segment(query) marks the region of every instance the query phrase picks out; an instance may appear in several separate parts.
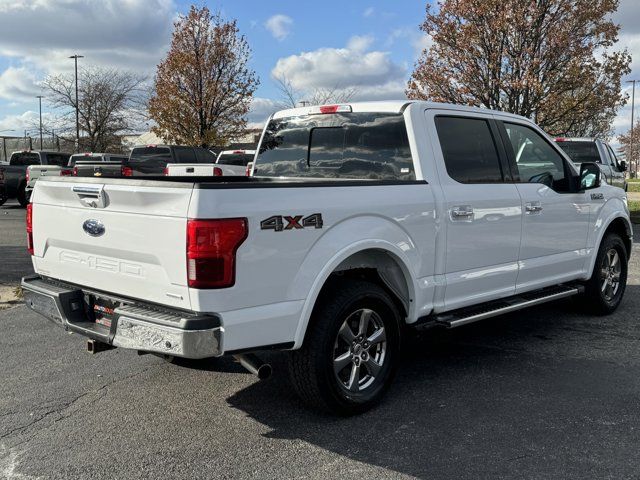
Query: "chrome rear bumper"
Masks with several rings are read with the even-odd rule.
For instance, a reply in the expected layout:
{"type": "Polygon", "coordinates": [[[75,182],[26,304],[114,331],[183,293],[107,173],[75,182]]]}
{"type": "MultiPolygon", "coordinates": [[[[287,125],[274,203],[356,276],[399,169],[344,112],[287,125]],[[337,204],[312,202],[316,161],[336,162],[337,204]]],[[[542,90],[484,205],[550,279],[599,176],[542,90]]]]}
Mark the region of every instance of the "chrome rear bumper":
{"type": "Polygon", "coordinates": [[[192,313],[140,303],[89,290],[68,283],[43,278],[36,275],[22,278],[25,302],[28,307],[65,329],[81,334],[89,338],[118,347],[187,358],[206,358],[222,355],[223,330],[219,316],[215,314],[206,314],[192,313]],[[115,302],[119,305],[113,311],[113,320],[110,327],[94,322],[87,298],[94,297],[115,302]]]}

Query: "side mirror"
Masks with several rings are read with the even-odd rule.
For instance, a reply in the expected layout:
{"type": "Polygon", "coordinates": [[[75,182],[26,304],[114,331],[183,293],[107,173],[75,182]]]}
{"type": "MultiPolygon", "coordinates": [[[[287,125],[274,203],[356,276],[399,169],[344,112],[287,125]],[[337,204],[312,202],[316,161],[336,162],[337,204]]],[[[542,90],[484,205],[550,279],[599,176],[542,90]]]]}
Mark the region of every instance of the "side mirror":
{"type": "Polygon", "coordinates": [[[621,160],[619,163],[619,165],[620,171],[625,172],[627,171],[627,164],[625,160],[621,160]]]}
{"type": "Polygon", "coordinates": [[[582,190],[594,189],[600,187],[601,183],[601,171],[599,166],[595,163],[582,163],[580,167],[580,185],[582,190]]]}

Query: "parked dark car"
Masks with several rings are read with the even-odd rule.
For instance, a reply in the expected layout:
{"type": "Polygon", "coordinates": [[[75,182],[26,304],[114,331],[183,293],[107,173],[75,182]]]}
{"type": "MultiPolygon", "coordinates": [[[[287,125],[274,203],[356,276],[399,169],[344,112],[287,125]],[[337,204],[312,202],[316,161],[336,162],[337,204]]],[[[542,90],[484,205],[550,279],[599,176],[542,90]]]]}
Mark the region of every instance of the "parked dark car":
{"type": "Polygon", "coordinates": [[[27,178],[27,168],[31,165],[47,165],[66,166],[71,154],[62,152],[50,151],[40,151],[27,150],[13,152],[8,163],[0,164],[4,174],[4,183],[5,195],[4,200],[16,198],[22,206],[28,205],[28,197],[26,193],[27,178]]]}
{"type": "Polygon", "coordinates": [[[146,145],[142,146],[135,146],[131,151],[129,157],[121,162],[109,161],[105,162],[79,161],[75,164],[75,175],[82,177],[94,176],[111,178],[115,177],[162,176],[167,165],[171,163],[215,163],[216,157],[213,153],[201,147],[166,145],[146,145]]]}

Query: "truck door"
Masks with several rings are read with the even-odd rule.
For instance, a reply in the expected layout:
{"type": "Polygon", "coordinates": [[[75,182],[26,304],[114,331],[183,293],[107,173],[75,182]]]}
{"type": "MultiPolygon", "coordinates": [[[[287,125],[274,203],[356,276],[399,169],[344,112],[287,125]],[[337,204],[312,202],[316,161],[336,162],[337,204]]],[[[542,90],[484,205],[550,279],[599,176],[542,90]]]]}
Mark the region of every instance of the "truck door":
{"type": "Polygon", "coordinates": [[[427,110],[427,124],[436,126],[430,129],[436,166],[444,200],[444,211],[441,224],[446,231],[444,275],[446,283],[444,297],[445,308],[449,310],[498,298],[512,295],[515,289],[518,256],[520,243],[522,207],[517,188],[511,180],[504,149],[499,140],[499,134],[493,119],[487,115],[443,110],[427,110]]]}
{"type": "Polygon", "coordinates": [[[556,284],[579,277],[583,272],[587,253],[586,248],[590,211],[590,203],[587,192],[577,193],[572,190],[571,177],[574,173],[571,167],[558,150],[558,146],[549,140],[541,131],[530,124],[513,121],[498,122],[518,191],[522,199],[522,240],[519,259],[519,271],[516,288],[517,293],[556,284]]]}
{"type": "Polygon", "coordinates": [[[611,171],[611,184],[618,187],[626,190],[625,187],[626,182],[625,177],[625,173],[621,166],[619,161],[616,155],[610,145],[603,143],[602,145],[606,151],[610,165],[611,171]]]}

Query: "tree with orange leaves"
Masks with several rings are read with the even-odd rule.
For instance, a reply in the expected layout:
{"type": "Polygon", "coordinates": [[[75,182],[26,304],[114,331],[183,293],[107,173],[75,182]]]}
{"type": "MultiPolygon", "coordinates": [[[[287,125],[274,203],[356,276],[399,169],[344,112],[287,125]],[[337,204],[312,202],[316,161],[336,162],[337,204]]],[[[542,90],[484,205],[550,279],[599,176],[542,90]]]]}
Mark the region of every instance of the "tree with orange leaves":
{"type": "Polygon", "coordinates": [[[628,73],[631,59],[627,51],[613,51],[620,26],[611,21],[610,15],[618,9],[618,0],[441,0],[436,8],[428,4],[426,18],[420,29],[432,40],[431,46],[422,52],[408,85],[407,96],[415,98],[484,107],[516,113],[532,119],[551,134],[579,136],[606,136],[610,131],[617,109],[626,103],[627,97],[621,93],[621,78],[628,73]]]}
{"type": "Polygon", "coordinates": [[[189,13],[175,21],[171,46],[166,58],[158,67],[154,87],[154,93],[149,101],[149,115],[156,124],[151,130],[171,143],[203,146],[224,145],[232,138],[242,133],[246,126],[246,118],[252,97],[259,83],[255,73],[247,65],[251,52],[245,37],[240,34],[235,20],[225,21],[218,12],[213,16],[207,7],[199,8],[191,6],[189,13]]]}

